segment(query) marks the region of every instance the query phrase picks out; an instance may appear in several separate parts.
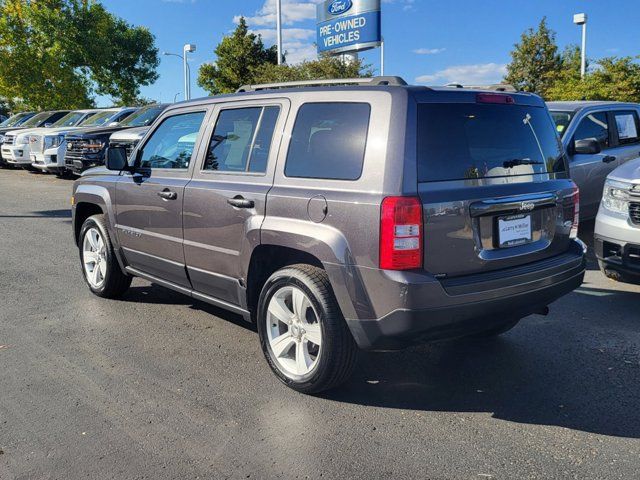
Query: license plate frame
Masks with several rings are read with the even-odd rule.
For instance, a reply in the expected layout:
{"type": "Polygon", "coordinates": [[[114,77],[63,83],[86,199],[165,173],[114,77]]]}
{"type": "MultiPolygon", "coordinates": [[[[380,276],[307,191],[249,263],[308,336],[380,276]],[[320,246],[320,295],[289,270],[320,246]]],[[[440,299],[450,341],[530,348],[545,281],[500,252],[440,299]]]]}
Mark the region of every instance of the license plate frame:
{"type": "Polygon", "coordinates": [[[499,248],[509,248],[527,244],[533,242],[533,237],[532,218],[531,214],[518,214],[514,215],[498,216],[496,220],[497,243],[499,248]]]}

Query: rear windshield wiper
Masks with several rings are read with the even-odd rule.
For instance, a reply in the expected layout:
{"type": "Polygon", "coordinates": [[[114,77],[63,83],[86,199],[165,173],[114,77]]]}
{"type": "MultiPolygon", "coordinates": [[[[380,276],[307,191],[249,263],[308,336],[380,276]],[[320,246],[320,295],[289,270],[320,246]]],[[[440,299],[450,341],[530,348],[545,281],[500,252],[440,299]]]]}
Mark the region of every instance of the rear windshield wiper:
{"type": "Polygon", "coordinates": [[[503,168],[512,168],[516,166],[527,165],[539,165],[543,163],[544,162],[529,160],[531,159],[511,159],[513,160],[508,160],[503,162],[503,168]]]}

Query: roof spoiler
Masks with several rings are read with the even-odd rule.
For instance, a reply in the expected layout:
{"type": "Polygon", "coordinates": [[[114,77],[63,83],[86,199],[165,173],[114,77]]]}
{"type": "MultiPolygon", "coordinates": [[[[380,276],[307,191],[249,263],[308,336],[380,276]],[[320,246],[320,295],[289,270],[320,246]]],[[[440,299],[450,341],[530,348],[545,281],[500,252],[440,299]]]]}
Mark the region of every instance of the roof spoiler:
{"type": "Polygon", "coordinates": [[[450,83],[446,85],[446,87],[457,88],[463,88],[481,90],[487,90],[503,92],[519,92],[513,85],[506,83],[494,84],[490,85],[478,86],[463,86],[462,84],[454,83],[450,83]]]}
{"type": "Polygon", "coordinates": [[[306,87],[327,86],[349,85],[372,86],[404,86],[408,85],[406,81],[400,77],[396,76],[378,76],[374,77],[355,78],[341,79],[334,79],[312,80],[262,84],[252,85],[243,85],[236,91],[237,93],[286,88],[306,87]]]}

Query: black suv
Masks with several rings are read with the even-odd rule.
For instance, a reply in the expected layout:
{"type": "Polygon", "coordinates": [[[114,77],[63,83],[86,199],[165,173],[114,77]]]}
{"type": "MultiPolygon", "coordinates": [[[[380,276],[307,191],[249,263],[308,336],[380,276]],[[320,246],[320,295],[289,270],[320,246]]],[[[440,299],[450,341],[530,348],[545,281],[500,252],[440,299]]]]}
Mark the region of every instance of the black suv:
{"type": "Polygon", "coordinates": [[[79,175],[85,170],[104,164],[105,152],[108,145],[110,136],[115,132],[130,128],[149,126],[169,104],[154,104],[142,108],[128,117],[117,125],[96,128],[66,135],[67,147],[65,158],[65,168],[73,174],[79,175]]]}

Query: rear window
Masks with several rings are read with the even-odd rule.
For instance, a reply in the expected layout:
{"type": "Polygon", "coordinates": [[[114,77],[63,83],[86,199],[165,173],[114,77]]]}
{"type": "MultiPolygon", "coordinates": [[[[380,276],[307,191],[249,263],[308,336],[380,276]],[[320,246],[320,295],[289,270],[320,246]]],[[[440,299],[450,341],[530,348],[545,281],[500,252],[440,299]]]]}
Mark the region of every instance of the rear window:
{"type": "Polygon", "coordinates": [[[293,130],[285,168],[285,175],[289,177],[297,177],[346,180],[356,180],[361,176],[363,165],[370,113],[370,105],[366,103],[308,103],[300,107],[293,130]]]}
{"type": "Polygon", "coordinates": [[[499,105],[472,103],[444,104],[419,104],[418,109],[418,138],[417,142],[418,176],[420,182],[516,176],[565,171],[566,166],[562,148],[553,123],[545,108],[517,105],[499,105]]]}
{"type": "Polygon", "coordinates": [[[556,129],[562,138],[566,130],[573,117],[573,112],[559,111],[550,111],[552,117],[556,125],[556,129]]]}

